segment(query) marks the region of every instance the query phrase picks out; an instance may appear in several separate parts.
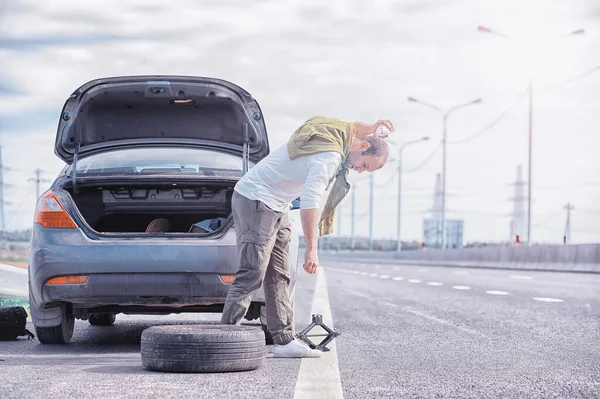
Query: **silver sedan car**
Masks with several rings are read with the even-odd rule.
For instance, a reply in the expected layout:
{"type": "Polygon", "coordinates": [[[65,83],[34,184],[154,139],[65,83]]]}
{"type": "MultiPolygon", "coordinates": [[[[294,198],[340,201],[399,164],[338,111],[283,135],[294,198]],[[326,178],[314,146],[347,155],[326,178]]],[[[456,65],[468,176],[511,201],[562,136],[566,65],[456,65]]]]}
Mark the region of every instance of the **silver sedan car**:
{"type": "MultiPolygon", "coordinates": [[[[72,337],[75,319],[88,320],[91,325],[112,325],[116,314],[165,314],[185,312],[221,312],[229,288],[238,269],[235,233],[231,212],[231,198],[235,184],[245,172],[269,153],[269,144],[263,115],[257,101],[245,90],[227,81],[210,78],[171,76],[136,76],[98,79],[84,84],[68,98],[60,115],[54,153],[67,164],[49,189],[38,200],[29,257],[29,290],[31,315],[40,343],[68,343],[72,337]]],[[[264,291],[254,292],[246,320],[260,319],[268,343],[270,338],[264,315],[264,291]]],[[[294,233],[290,246],[291,276],[290,296],[294,291],[298,261],[298,236],[294,233]]],[[[299,206],[296,200],[291,207],[292,220],[299,206]]]]}

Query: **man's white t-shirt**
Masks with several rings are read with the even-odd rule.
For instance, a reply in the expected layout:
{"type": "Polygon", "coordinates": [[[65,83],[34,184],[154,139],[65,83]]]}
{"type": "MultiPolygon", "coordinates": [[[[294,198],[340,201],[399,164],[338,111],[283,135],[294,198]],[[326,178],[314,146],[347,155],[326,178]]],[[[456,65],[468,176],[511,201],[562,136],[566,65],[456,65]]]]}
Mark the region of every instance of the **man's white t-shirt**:
{"type": "Polygon", "coordinates": [[[292,201],[300,197],[300,209],[322,208],[325,192],[329,188],[329,182],[337,173],[340,167],[342,158],[338,152],[323,152],[299,157],[293,160],[290,159],[286,144],[272,152],[249,170],[235,186],[235,191],[247,198],[253,200],[259,200],[272,209],[279,212],[287,212],[292,201]]]}

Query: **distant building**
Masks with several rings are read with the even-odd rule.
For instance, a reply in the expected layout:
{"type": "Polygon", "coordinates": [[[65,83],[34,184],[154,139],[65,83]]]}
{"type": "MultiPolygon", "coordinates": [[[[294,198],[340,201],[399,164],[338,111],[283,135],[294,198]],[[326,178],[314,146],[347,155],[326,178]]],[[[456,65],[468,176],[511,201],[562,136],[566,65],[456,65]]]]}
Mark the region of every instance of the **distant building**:
{"type": "MultiPolygon", "coordinates": [[[[423,240],[426,248],[442,248],[442,222],[441,218],[442,212],[442,201],[441,178],[440,174],[436,174],[436,179],[433,206],[431,210],[433,217],[424,218],[422,224],[422,230],[423,240]]],[[[463,247],[463,228],[464,224],[463,220],[452,220],[446,219],[446,248],[459,248],[463,247]]]]}
{"type": "MultiPolygon", "coordinates": [[[[425,243],[426,248],[442,248],[442,223],[441,219],[425,218],[422,225],[423,242],[425,243]]],[[[446,248],[463,248],[463,228],[464,224],[463,220],[450,220],[446,219],[446,248]]]]}

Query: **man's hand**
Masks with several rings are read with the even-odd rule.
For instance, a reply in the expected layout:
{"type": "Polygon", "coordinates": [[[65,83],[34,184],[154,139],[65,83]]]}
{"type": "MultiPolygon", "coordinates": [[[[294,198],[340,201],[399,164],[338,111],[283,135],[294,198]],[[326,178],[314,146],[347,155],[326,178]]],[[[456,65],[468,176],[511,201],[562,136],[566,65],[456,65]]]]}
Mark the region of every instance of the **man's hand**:
{"type": "MultiPolygon", "coordinates": [[[[394,132],[395,128],[393,124],[390,120],[379,120],[373,125],[374,127],[375,132],[377,128],[381,126],[385,126],[390,132],[394,132]]],[[[379,136],[381,138],[386,138],[390,135],[387,134],[379,136]]]]}
{"type": "MultiPolygon", "coordinates": [[[[355,132],[355,136],[361,139],[365,137],[376,133],[376,129],[380,126],[384,126],[390,130],[390,132],[394,132],[395,128],[393,124],[390,120],[378,120],[375,124],[371,124],[360,122],[354,122],[355,132]]],[[[384,138],[389,135],[386,135],[381,137],[384,138]]]]}
{"type": "Polygon", "coordinates": [[[308,273],[313,274],[317,271],[318,263],[317,249],[307,249],[305,253],[305,261],[303,266],[305,271],[308,273]]]}
{"type": "Polygon", "coordinates": [[[319,209],[315,208],[310,209],[301,209],[301,220],[306,244],[305,261],[303,266],[306,272],[314,274],[318,265],[317,251],[318,245],[318,239],[317,234],[319,215],[319,209]]]}

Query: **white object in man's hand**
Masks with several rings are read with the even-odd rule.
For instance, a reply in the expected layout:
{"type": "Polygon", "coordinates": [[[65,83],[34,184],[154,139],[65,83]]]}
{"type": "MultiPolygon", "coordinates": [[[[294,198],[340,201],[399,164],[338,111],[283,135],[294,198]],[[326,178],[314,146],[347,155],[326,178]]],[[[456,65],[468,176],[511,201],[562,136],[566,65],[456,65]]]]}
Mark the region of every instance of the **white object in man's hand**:
{"type": "Polygon", "coordinates": [[[318,261],[317,250],[315,249],[307,249],[305,253],[305,261],[303,267],[306,272],[312,274],[316,273],[318,265],[318,261]]]}
{"type": "Polygon", "coordinates": [[[383,138],[387,138],[391,133],[395,131],[395,128],[393,124],[390,120],[379,120],[373,125],[375,128],[375,133],[378,137],[383,138]]]}

